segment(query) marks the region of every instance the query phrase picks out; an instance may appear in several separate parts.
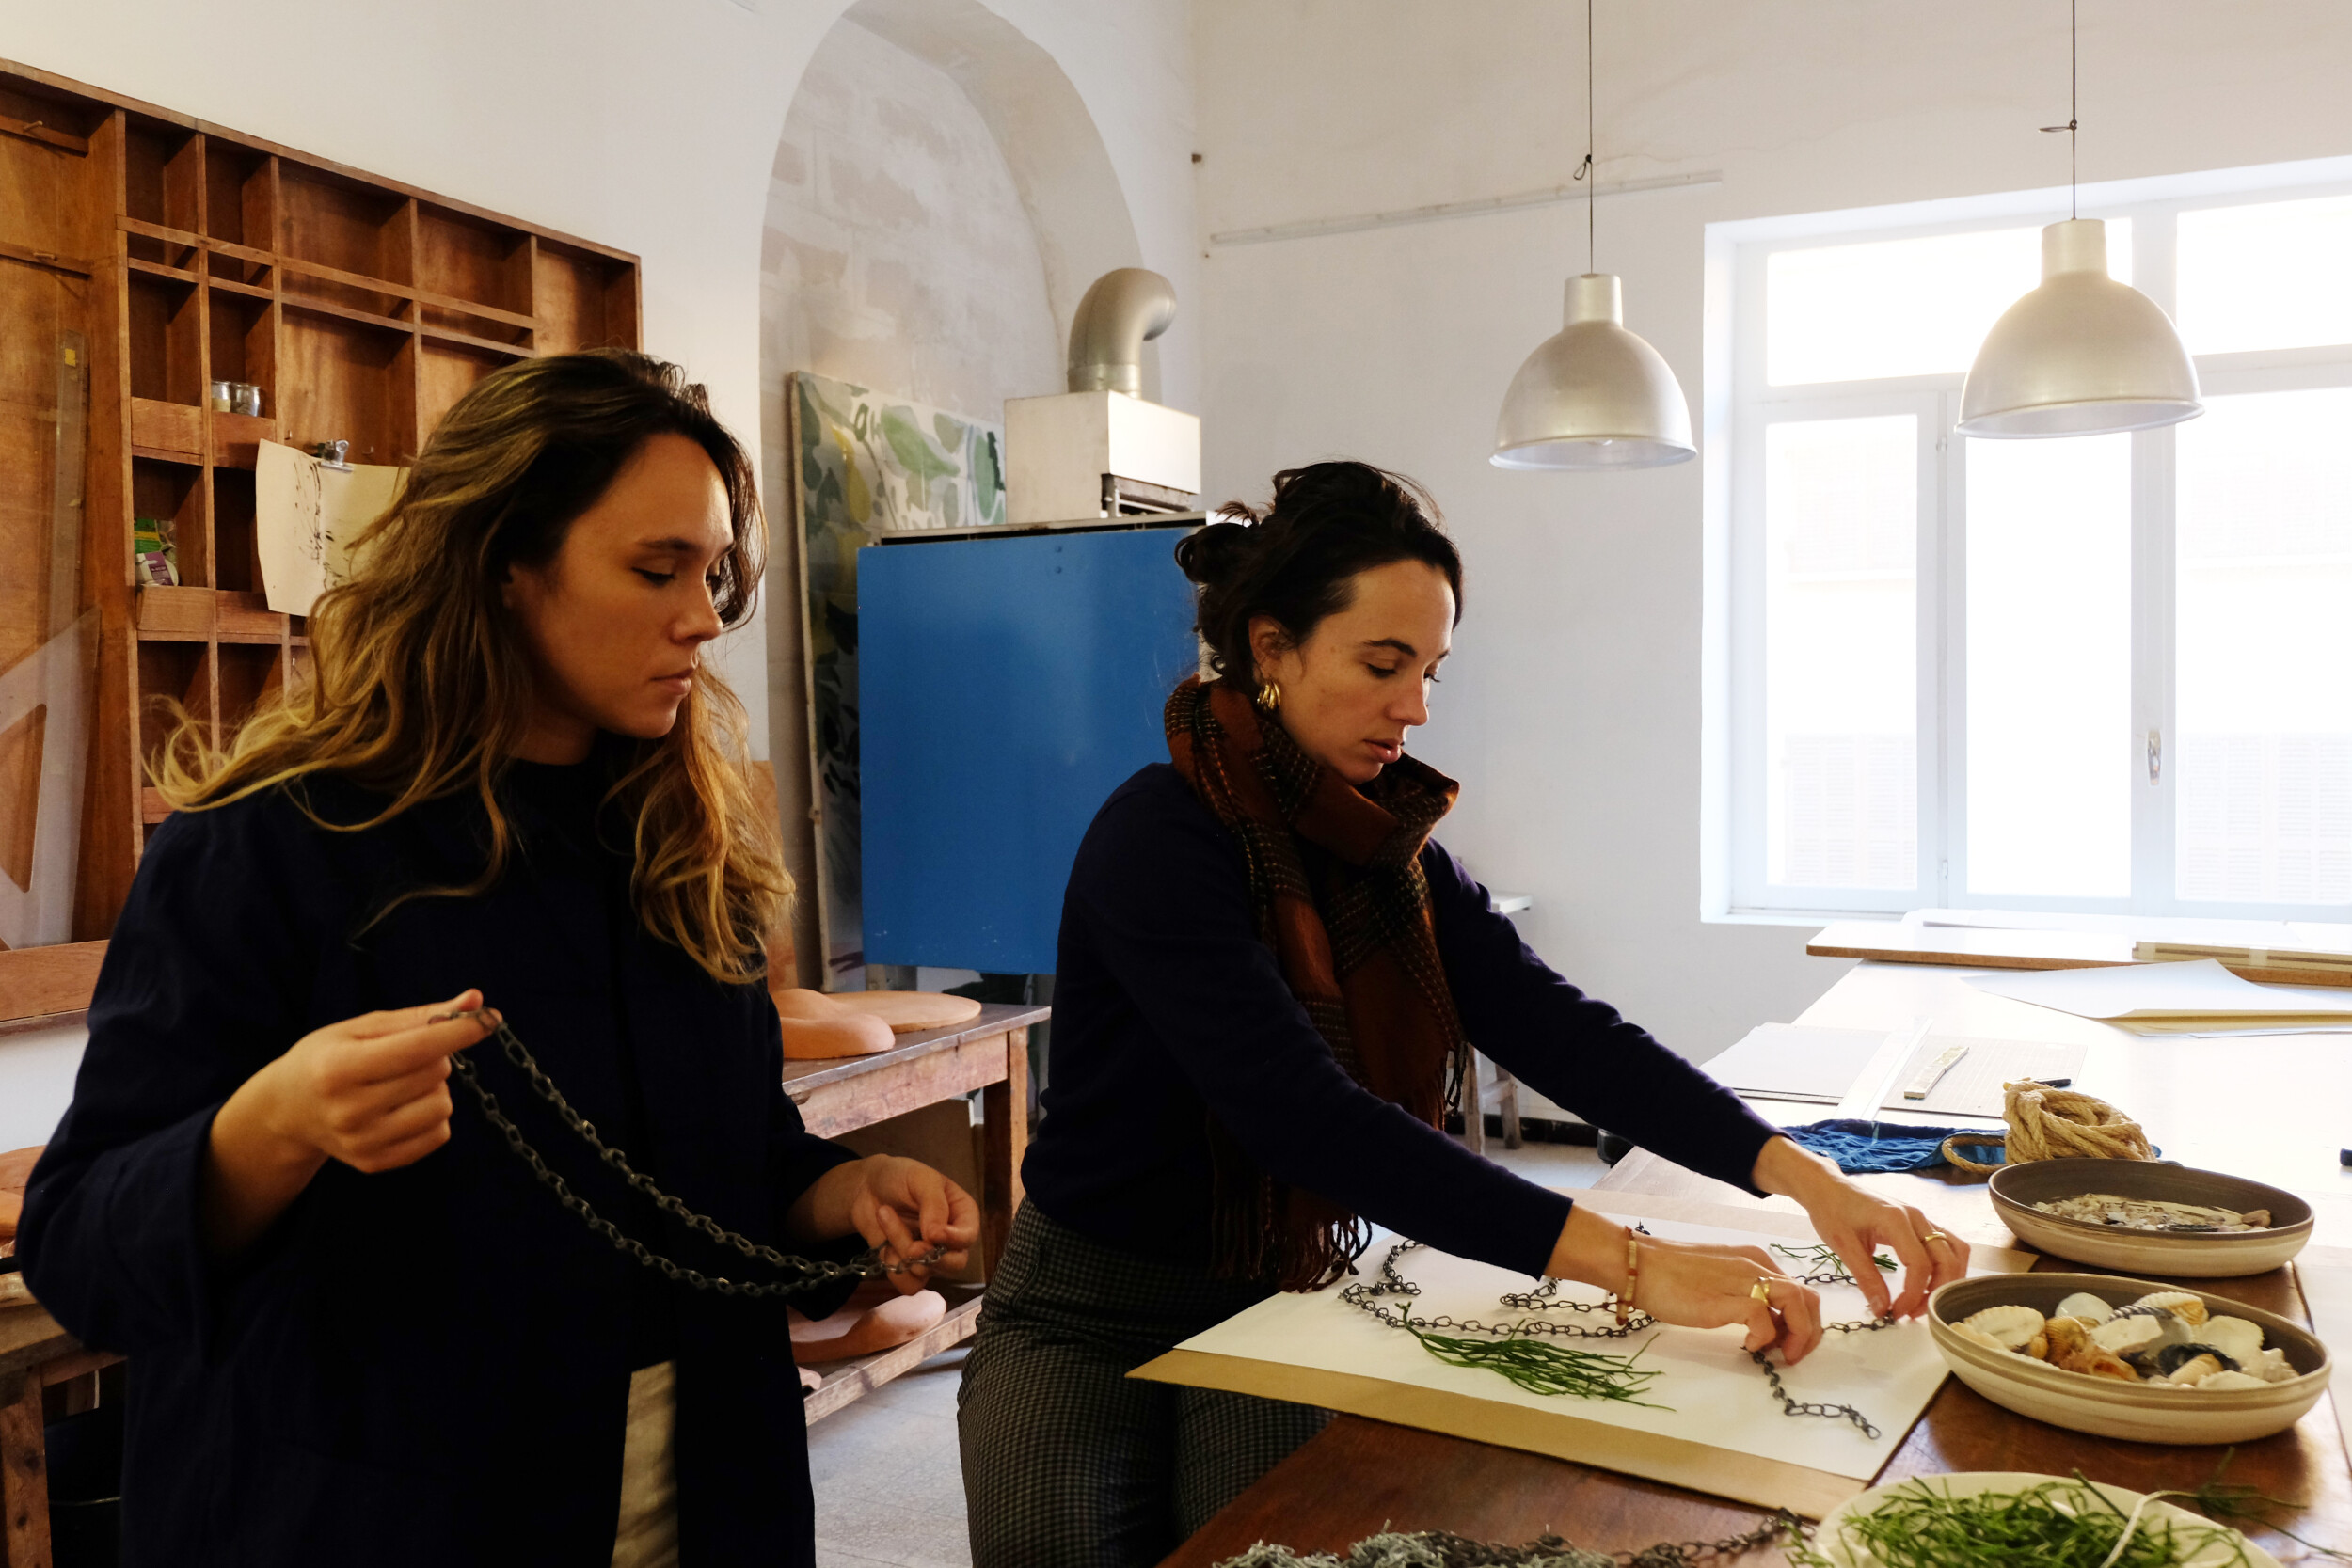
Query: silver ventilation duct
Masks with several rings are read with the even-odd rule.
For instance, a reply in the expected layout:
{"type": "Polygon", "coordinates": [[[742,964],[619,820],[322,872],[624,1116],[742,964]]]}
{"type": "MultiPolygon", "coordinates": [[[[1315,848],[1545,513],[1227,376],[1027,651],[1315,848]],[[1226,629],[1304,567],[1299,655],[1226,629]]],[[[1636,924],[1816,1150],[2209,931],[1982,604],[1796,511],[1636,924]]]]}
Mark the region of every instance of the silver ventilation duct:
{"type": "Polygon", "coordinates": [[[1163,276],[1144,268],[1119,268],[1103,275],[1089,289],[1077,308],[1072,325],[1068,364],[1068,390],[1073,393],[1110,390],[1139,398],[1142,394],[1141,354],[1143,343],[1163,334],[1172,323],[1178,303],[1172,287],[1163,276]]]}

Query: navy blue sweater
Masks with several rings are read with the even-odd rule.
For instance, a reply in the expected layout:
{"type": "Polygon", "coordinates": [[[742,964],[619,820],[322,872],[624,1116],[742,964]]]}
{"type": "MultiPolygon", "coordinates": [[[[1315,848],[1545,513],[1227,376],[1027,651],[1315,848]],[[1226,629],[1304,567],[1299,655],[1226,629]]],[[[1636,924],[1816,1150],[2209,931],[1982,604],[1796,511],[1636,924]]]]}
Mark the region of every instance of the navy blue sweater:
{"type": "MultiPolygon", "coordinates": [[[[783,1306],[672,1290],[590,1233],[503,1144],[458,1085],[450,1144],[404,1169],[369,1176],[330,1162],[252,1252],[229,1268],[208,1257],[197,1235],[196,1182],[213,1115],[238,1085],[311,1029],[368,1011],[439,1000],[478,985],[576,1106],[690,1206],[776,1243],[785,1209],[850,1152],[807,1134],[782,1090],[780,1029],[764,987],[722,985],[644,930],[626,907],[627,854],[601,849],[587,828],[598,783],[586,763],[576,768],[516,766],[512,784],[528,853],[486,896],[414,900],[360,933],[392,892],[467,879],[481,870],[484,818],[467,800],[437,800],[362,833],[324,832],[278,792],[167,820],[148,847],[98,981],[75,1097],[26,1192],[21,1251],[36,1294],[77,1338],[131,1355],[122,1560],[129,1564],[543,1564],[604,1568],[613,1546],[627,1389],[633,1366],[675,1357],[680,1537],[688,1561],[808,1563],[814,1555],[802,1402],[783,1306]]],[[[710,1273],[753,1279],[759,1271],[662,1219],[564,1129],[491,1042],[473,1049],[484,1080],[579,1194],[652,1246],[710,1273]]],[[[310,793],[329,817],[355,821],[378,802],[329,782],[310,793]]]]}
{"type": "MultiPolygon", "coordinates": [[[[1059,939],[1051,1067],[1042,1119],[1023,1168],[1029,1196],[1052,1217],[1107,1245],[1206,1264],[1212,1184],[1206,1120],[1212,1113],[1267,1173],[1441,1250],[1529,1274],[1542,1272],[1570,1210],[1570,1200],[1489,1163],[1356,1084],[1339,1066],[1284,982],[1272,951],[1256,932],[1239,846],[1169,764],[1139,770],[1106,800],[1083,840],[1068,885],[1059,939]]],[[[1565,1108],[1686,1166],[1749,1189],[1754,1163],[1774,1130],[1734,1095],[1603,1003],[1585,996],[1534,954],[1456,860],[1433,841],[1423,850],[1438,943],[1461,1022],[1477,1048],[1565,1108]]]]}

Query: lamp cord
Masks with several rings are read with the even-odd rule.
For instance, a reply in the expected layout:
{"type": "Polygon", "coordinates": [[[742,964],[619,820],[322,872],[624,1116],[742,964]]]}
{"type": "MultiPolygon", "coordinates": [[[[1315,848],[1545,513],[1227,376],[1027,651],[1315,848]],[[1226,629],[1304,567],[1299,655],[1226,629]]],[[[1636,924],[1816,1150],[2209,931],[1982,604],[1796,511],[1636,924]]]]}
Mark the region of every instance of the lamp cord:
{"type": "Polygon", "coordinates": [[[1597,270],[1597,223],[1595,211],[1597,181],[1595,175],[1594,33],[1594,0],[1586,0],[1587,41],[1587,150],[1573,178],[1587,184],[1588,241],[1588,276],[1597,270]]]}
{"type": "Polygon", "coordinates": [[[2070,135],[2070,219],[2079,219],[2078,189],[2079,69],[2078,0],[2070,0],[2070,119],[2063,124],[2039,128],[2045,134],[2064,131],[2070,135]]]}

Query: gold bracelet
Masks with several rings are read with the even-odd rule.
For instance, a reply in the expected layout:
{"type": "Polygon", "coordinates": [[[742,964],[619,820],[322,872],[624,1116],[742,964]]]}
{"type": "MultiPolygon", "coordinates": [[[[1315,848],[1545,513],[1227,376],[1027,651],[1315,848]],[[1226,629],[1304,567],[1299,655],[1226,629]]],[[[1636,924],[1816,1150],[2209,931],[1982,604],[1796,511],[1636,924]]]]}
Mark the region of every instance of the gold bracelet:
{"type": "Polygon", "coordinates": [[[1629,1324],[1638,1281],[1638,1236],[1629,1227],[1627,1236],[1626,1275],[1624,1288],[1618,1294],[1615,1306],[1615,1321],[1620,1327],[1629,1324]]]}

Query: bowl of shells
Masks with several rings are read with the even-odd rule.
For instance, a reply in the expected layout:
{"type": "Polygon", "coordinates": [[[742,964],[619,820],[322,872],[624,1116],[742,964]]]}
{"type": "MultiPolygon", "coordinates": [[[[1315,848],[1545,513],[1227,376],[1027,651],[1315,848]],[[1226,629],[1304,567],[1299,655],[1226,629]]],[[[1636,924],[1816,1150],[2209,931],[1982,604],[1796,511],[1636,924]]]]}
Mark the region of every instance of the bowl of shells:
{"type": "Polygon", "coordinates": [[[2311,1204],[2288,1192],[2241,1178],[2155,1162],[2069,1158],[2006,1165],[1994,1172],[1988,1189],[1997,1214],[2012,1232],[2037,1249],[2075,1262],[2172,1277],[2227,1277],[2264,1273],[2281,1265],[2302,1249],[2314,1226],[2311,1204]]]}
{"type": "Polygon", "coordinates": [[[2128,1440],[2182,1444],[2224,1444],[2255,1440],[2291,1427],[2325,1393],[2331,1368],[2327,1349],[2310,1331],[2284,1318],[2226,1298],[2099,1274],[1984,1275],[1945,1285],[1930,1297],[1930,1326],[1939,1351],[1961,1381],[2004,1408],[2071,1430],[2128,1440]]]}

